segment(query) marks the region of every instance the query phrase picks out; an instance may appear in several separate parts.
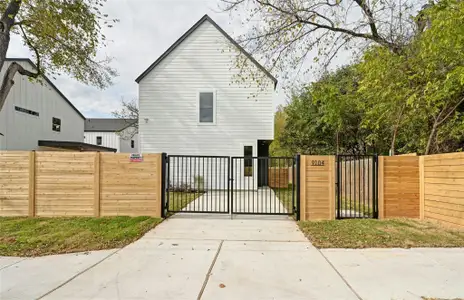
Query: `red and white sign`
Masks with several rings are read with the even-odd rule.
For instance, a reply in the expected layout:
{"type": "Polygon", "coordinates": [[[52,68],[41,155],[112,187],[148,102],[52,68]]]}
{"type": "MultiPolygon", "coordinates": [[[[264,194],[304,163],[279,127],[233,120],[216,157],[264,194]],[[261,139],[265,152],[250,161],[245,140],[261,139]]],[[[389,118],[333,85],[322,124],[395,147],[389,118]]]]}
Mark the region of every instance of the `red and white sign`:
{"type": "Polygon", "coordinates": [[[131,154],[130,155],[130,162],[143,162],[143,158],[142,154],[137,153],[133,153],[131,154]]]}

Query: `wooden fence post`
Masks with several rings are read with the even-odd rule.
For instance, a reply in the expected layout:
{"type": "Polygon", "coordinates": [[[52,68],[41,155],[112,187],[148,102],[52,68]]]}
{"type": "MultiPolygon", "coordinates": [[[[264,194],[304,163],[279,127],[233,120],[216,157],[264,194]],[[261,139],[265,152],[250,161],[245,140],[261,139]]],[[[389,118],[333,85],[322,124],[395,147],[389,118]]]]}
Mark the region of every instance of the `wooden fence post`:
{"type": "Polygon", "coordinates": [[[94,216],[96,217],[100,217],[100,152],[96,152],[95,156],[94,165],[94,216]]]}
{"type": "Polygon", "coordinates": [[[29,155],[29,208],[28,213],[29,217],[34,217],[35,215],[35,162],[36,164],[35,155],[35,151],[31,151],[29,155]]]}
{"type": "Polygon", "coordinates": [[[384,156],[379,156],[378,159],[378,183],[377,181],[378,187],[378,219],[384,219],[385,217],[385,213],[384,192],[384,156]]]}
{"type": "Polygon", "coordinates": [[[425,157],[420,155],[419,160],[419,177],[420,197],[420,219],[424,219],[424,215],[425,197],[425,172],[424,161],[425,157]]]}

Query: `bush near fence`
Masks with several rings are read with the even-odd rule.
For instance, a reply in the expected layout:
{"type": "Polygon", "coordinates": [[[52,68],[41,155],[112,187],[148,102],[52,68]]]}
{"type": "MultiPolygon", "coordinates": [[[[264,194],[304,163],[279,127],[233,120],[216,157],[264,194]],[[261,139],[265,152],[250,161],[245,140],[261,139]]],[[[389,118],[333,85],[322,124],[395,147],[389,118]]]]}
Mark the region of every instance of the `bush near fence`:
{"type": "Polygon", "coordinates": [[[134,216],[148,216],[161,217],[161,154],[145,154],[142,162],[130,162],[128,154],[82,152],[23,152],[7,151],[0,153],[0,216],[38,216],[45,217],[68,216],[115,216],[119,215],[134,216]]]}

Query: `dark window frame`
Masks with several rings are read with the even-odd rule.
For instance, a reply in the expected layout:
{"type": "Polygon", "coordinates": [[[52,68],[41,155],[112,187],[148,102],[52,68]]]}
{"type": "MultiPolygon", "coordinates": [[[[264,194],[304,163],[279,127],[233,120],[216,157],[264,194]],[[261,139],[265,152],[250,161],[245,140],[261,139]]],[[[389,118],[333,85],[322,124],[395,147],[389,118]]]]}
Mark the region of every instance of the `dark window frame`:
{"type": "Polygon", "coordinates": [[[61,132],[61,120],[60,118],[52,117],[52,131],[57,132],[61,132]]]}
{"type": "Polygon", "coordinates": [[[15,106],[15,111],[16,111],[27,114],[38,117],[40,116],[39,112],[38,112],[24,108],[17,106],[15,106]]]}
{"type": "Polygon", "coordinates": [[[135,147],[135,141],[133,140],[131,140],[131,148],[134,149],[135,147]]]}
{"type": "Polygon", "coordinates": [[[216,122],[216,95],[215,91],[211,90],[205,90],[203,91],[199,91],[198,94],[198,120],[199,124],[208,125],[214,125],[216,122]],[[211,98],[209,99],[203,98],[202,100],[202,96],[207,97],[211,96],[211,98]],[[211,104],[207,103],[203,103],[207,101],[210,100],[211,104]],[[207,113],[206,117],[205,118],[205,113],[207,113]]]}
{"type": "Polygon", "coordinates": [[[252,177],[253,175],[253,146],[247,145],[246,144],[243,148],[244,158],[244,176],[247,177],[252,177]]]}
{"type": "Polygon", "coordinates": [[[96,139],[96,145],[100,145],[98,146],[102,145],[102,136],[97,136],[96,139]]]}

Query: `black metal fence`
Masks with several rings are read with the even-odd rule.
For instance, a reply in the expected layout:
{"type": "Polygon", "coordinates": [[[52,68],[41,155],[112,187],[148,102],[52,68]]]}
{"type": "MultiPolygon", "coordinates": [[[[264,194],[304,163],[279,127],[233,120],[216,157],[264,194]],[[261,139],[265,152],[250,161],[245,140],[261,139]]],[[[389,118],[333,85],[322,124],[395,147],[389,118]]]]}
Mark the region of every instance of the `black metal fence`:
{"type": "Polygon", "coordinates": [[[296,163],[295,158],[289,157],[232,157],[231,164],[231,176],[233,180],[231,183],[231,201],[232,213],[237,214],[253,214],[276,215],[293,215],[296,210],[295,206],[296,202],[296,163]]]}
{"type": "Polygon", "coordinates": [[[375,155],[337,155],[336,182],[337,182],[336,203],[336,215],[338,219],[347,218],[378,218],[378,157],[375,155]]]}
{"type": "Polygon", "coordinates": [[[217,213],[283,215],[292,215],[297,213],[297,200],[298,196],[296,183],[297,177],[297,158],[287,157],[245,157],[209,156],[163,155],[165,180],[164,186],[163,215],[180,212],[191,213],[217,213]]]}
{"type": "Polygon", "coordinates": [[[167,161],[167,178],[166,201],[167,213],[183,212],[200,213],[229,213],[230,209],[229,198],[229,186],[230,158],[226,156],[197,156],[169,155],[167,161]]]}

